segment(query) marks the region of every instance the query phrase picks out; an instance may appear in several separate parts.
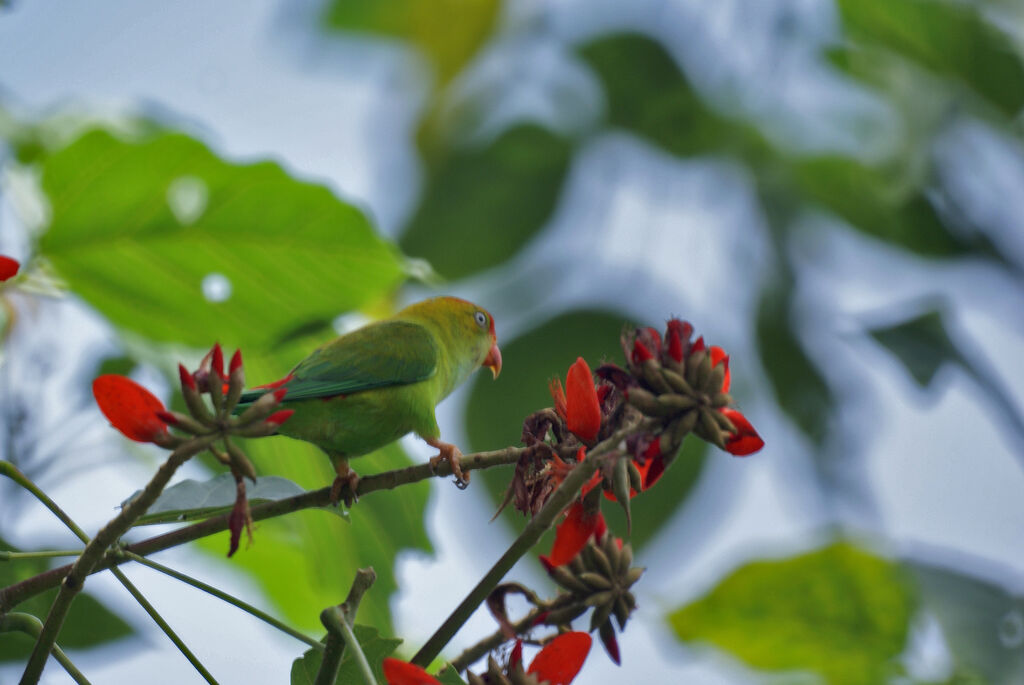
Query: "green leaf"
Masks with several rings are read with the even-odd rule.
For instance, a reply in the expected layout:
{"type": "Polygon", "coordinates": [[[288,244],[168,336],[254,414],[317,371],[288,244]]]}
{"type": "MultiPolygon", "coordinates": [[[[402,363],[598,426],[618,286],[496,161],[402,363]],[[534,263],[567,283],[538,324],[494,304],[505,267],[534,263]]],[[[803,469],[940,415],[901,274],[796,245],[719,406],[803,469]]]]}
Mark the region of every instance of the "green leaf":
{"type": "Polygon", "coordinates": [[[73,290],[118,325],[152,339],[205,347],[215,340],[233,344],[267,345],[311,320],[328,318],[378,299],[403,280],[402,265],[394,249],[375,235],[365,216],[321,186],[294,180],[275,163],[233,164],[222,161],[200,142],[179,133],[158,132],[136,141],[120,140],[104,130],[91,130],[42,160],[42,186],[52,208],[52,220],[40,243],[41,254],[50,260],[73,290]],[[227,284],[230,291],[222,301],[204,298],[202,282],[227,284]]]}
{"type": "Polygon", "coordinates": [[[850,39],[861,44],[885,48],[915,61],[937,74],[953,78],[964,86],[972,89],[1009,117],[1015,117],[1024,105],[1024,65],[1009,36],[985,19],[977,5],[949,0],[839,0],[838,4],[844,28],[850,39]]]}
{"type": "MultiPolygon", "coordinates": [[[[57,643],[64,649],[84,649],[109,643],[135,634],[133,628],[86,591],[77,595],[63,626],[57,643]]],[[[50,568],[46,559],[20,559],[0,563],[0,587],[5,587],[43,572],[50,568]]],[[[12,632],[3,634],[0,638],[0,663],[26,660],[32,651],[34,640],[27,635],[12,632]]],[[[58,591],[54,589],[29,598],[17,605],[17,611],[31,614],[44,621],[58,591]]],[[[0,537],[0,548],[10,551],[23,551],[14,547],[0,537]]]]}
{"type": "MultiPolygon", "coordinates": [[[[223,473],[208,481],[184,480],[166,489],[144,515],[136,521],[135,526],[188,521],[204,519],[230,511],[234,505],[236,494],[236,483],[231,473],[223,473]]],[[[258,477],[255,484],[246,479],[246,493],[250,505],[283,499],[303,494],[305,490],[290,480],[277,476],[258,477]]],[[[347,511],[339,507],[326,507],[322,509],[348,520],[347,511]]]]}
{"type": "MultiPolygon", "coordinates": [[[[370,626],[356,624],[352,629],[378,681],[385,682],[382,667],[383,658],[390,656],[402,641],[401,639],[381,637],[377,629],[370,626]]],[[[311,648],[293,662],[290,674],[290,685],[314,685],[322,660],[322,652],[311,648]]],[[[342,685],[363,682],[362,675],[350,651],[346,649],[342,657],[336,682],[342,685]]]]}
{"type": "Polygon", "coordinates": [[[596,73],[605,88],[608,123],[631,131],[656,143],[675,155],[688,156],[742,149],[749,145],[760,145],[758,136],[750,129],[722,117],[705,107],[674,59],[660,43],[648,37],[637,34],[618,34],[590,42],[580,49],[581,56],[596,73]]]}
{"type": "Polygon", "coordinates": [[[466,681],[460,677],[457,671],[449,666],[445,666],[436,676],[437,680],[443,685],[466,685],[466,681]]]}
{"type": "Polygon", "coordinates": [[[897,357],[918,384],[922,387],[928,387],[941,367],[949,363],[967,364],[947,334],[939,312],[933,310],[915,318],[890,327],[873,329],[869,331],[871,335],[897,357]]]}
{"type": "Polygon", "coordinates": [[[758,348],[763,366],[770,381],[777,402],[801,430],[819,446],[824,442],[836,402],[832,392],[812,361],[808,358],[794,332],[795,322],[791,315],[792,284],[787,281],[766,290],[760,303],[757,319],[758,348]]]}
{"type": "Polygon", "coordinates": [[[960,670],[981,676],[977,682],[996,683],[1024,683],[1024,598],[985,580],[921,562],[909,562],[909,567],[918,583],[925,606],[933,612],[942,626],[943,634],[960,670]]]}
{"type": "Polygon", "coordinates": [[[898,566],[846,543],[838,543],[814,552],[789,559],[752,562],[734,571],[705,597],[670,614],[670,623],[680,640],[710,642],[757,668],[774,671],[811,670],[823,676],[828,683],[873,685],[884,681],[905,645],[915,601],[906,579],[898,566]]]}
{"type": "MultiPolygon", "coordinates": [[[[528,415],[552,404],[547,382],[556,377],[564,379],[569,366],[581,355],[593,369],[605,360],[614,361],[620,356],[619,336],[626,321],[626,316],[605,311],[589,311],[583,310],[562,314],[502,346],[505,368],[517,370],[513,376],[502,376],[496,382],[481,375],[474,380],[466,407],[466,426],[471,447],[475,452],[520,443],[523,421],[528,415]]],[[[632,543],[637,550],[653,537],[691,491],[704,466],[705,442],[687,439],[679,456],[655,487],[633,499],[631,503],[633,522],[632,543]]],[[[479,475],[497,504],[501,502],[512,476],[512,468],[486,470],[479,475]]],[[[616,535],[625,536],[626,528],[622,508],[607,501],[602,511],[616,535]]],[[[510,505],[501,516],[516,529],[521,529],[524,518],[510,505]]],[[[550,531],[536,546],[545,552],[550,548],[553,535],[550,531]]]]}
{"type": "Polygon", "coordinates": [[[443,83],[458,73],[490,35],[499,14],[501,3],[497,0],[433,0],[426,2],[414,0],[332,0],[327,8],[325,19],[328,26],[335,29],[374,33],[405,39],[421,50],[434,64],[443,83]]]}
{"type": "Polygon", "coordinates": [[[504,262],[541,229],[553,212],[559,197],[572,153],[571,143],[547,130],[533,125],[521,125],[509,130],[482,149],[457,150],[438,162],[431,171],[422,199],[400,241],[403,249],[408,255],[427,259],[438,273],[449,279],[457,279],[504,262]]]}
{"type": "Polygon", "coordinates": [[[969,253],[969,248],[957,239],[944,225],[921,189],[895,190],[899,185],[898,181],[853,159],[840,157],[820,157],[795,162],[791,168],[797,189],[809,200],[831,211],[859,231],[928,257],[950,257],[969,253]]]}

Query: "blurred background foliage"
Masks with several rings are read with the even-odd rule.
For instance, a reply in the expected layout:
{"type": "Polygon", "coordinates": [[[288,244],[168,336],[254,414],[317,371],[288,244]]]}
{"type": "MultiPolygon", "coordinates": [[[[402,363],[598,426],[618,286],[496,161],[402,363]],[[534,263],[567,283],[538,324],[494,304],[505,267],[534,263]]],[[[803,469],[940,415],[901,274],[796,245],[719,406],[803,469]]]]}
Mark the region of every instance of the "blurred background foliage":
{"type": "MultiPolygon", "coordinates": [[[[529,2],[335,0],[304,17],[303,31],[328,42],[384,43],[408,52],[416,78],[403,80],[388,96],[418,102],[411,129],[387,144],[410,149],[418,161],[419,192],[398,209],[338,192],[289,163],[218,153],[215,136],[159,112],[106,118],[21,108],[0,96],[5,178],[2,234],[31,276],[1,294],[20,310],[63,288],[120,331],[120,344],[107,361],[125,369],[158,369],[173,383],[173,361],[198,357],[213,340],[244,349],[248,378],[259,383],[281,376],[312,347],[361,316],[378,316],[435,290],[466,295],[494,311],[506,364],[499,383],[479,376],[450,403],[468,450],[518,444],[523,417],[550,402],[546,386],[576,359],[621,361],[617,340],[624,323],[652,324],[678,313],[731,352],[735,394],[768,441],[765,452],[728,469],[728,479],[771,459],[786,465],[775,497],[802,507],[813,533],[791,535],[785,545],[740,547],[684,593],[651,588],[641,620],[691,649],[633,668],[674,668],[707,657],[702,644],[731,656],[715,682],[755,682],[772,672],[784,682],[1021,682],[1024,678],[1024,637],[1019,554],[993,574],[950,549],[959,562],[935,564],[888,530],[867,465],[876,446],[858,408],[873,381],[850,360],[851,350],[884,349],[924,391],[942,393],[933,379],[954,366],[974,381],[982,413],[998,416],[988,441],[1010,434],[1018,467],[1024,429],[1012,380],[1022,381],[1020,359],[1004,360],[996,374],[985,360],[985,343],[957,325],[969,300],[953,297],[943,279],[960,264],[977,270],[979,287],[1010,283],[991,315],[1022,310],[1021,198],[981,193],[971,183],[1022,163],[1020,113],[1024,100],[1024,11],[1009,1],[902,0],[736,3],[715,10],[692,3],[564,3],[551,10],[529,2]],[[968,131],[981,131],[1005,155],[981,171],[970,167],[968,131]],[[707,13],[707,32],[732,30],[730,42],[714,41],[685,20],[707,13]],[[884,295],[835,301],[858,269],[853,288],[884,295]],[[678,173],[703,177],[698,190],[681,188],[678,173]],[[897,285],[904,274],[922,273],[913,289],[897,285]],[[735,75],[734,60],[748,61],[746,82],[735,75]],[[401,216],[394,226],[377,223],[374,216],[401,216]],[[855,251],[851,269],[835,265],[855,251]]],[[[433,551],[426,523],[430,499],[454,496],[424,484],[363,498],[346,519],[314,511],[261,523],[256,544],[234,558],[290,623],[316,631],[318,611],[342,597],[357,567],[373,564],[380,579],[360,610],[360,621],[392,636],[398,553],[433,551]]],[[[672,588],[673,570],[694,563],[740,497],[715,471],[727,456],[689,442],[665,478],[633,503],[633,541],[640,557],[672,588]]],[[[279,439],[247,445],[261,473],[283,476],[306,488],[322,487],[333,477],[325,460],[306,444],[279,439]]],[[[48,466],[31,448],[34,406],[8,373],[4,456],[43,478],[48,466]]],[[[131,629],[97,601],[79,602],[106,627],[98,633],[71,621],[63,635],[70,648],[120,639],[131,629]]],[[[491,499],[477,510],[484,518],[501,499],[511,472],[494,470],[479,477],[491,499]]],[[[358,464],[369,473],[410,463],[395,445],[358,464]]],[[[8,318],[9,364],[18,363],[18,330],[32,318],[8,318]]],[[[38,568],[0,565],[4,583],[38,568]]],[[[521,515],[507,510],[493,526],[522,527],[521,515]]],[[[984,446],[972,454],[951,454],[986,469],[984,446]]],[[[219,556],[227,545],[218,536],[198,546],[219,556]]],[[[620,513],[605,507],[614,531],[626,534],[620,513]]],[[[0,661],[23,656],[0,640],[0,661]]],[[[1020,318],[1002,323],[1019,344],[1020,318]]],[[[309,670],[301,659],[291,671],[294,682],[309,670]]],[[[22,500],[6,498],[4,520],[22,500]]]]}

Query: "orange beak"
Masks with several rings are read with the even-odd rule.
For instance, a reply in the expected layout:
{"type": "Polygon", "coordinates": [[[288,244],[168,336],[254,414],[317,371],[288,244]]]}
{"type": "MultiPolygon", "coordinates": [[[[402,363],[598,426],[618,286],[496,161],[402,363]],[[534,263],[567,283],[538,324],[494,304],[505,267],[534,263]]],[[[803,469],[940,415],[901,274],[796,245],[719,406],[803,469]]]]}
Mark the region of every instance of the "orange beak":
{"type": "Polygon", "coordinates": [[[502,359],[500,350],[495,340],[482,364],[482,366],[490,369],[495,379],[497,378],[500,373],[502,366],[502,359]]]}

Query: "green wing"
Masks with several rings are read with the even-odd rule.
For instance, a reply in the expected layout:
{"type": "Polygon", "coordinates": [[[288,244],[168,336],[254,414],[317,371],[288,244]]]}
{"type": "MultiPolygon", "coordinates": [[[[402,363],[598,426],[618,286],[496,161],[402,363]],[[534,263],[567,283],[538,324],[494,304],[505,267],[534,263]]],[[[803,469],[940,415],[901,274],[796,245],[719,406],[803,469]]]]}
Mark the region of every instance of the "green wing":
{"type": "MultiPolygon", "coordinates": [[[[421,326],[413,323],[396,321],[385,321],[366,326],[336,339],[319,348],[292,370],[291,379],[283,385],[288,389],[285,401],[329,397],[383,387],[410,384],[430,378],[436,373],[439,351],[433,336],[421,326]]],[[[243,394],[240,404],[252,402],[267,391],[263,390],[243,394]]]]}

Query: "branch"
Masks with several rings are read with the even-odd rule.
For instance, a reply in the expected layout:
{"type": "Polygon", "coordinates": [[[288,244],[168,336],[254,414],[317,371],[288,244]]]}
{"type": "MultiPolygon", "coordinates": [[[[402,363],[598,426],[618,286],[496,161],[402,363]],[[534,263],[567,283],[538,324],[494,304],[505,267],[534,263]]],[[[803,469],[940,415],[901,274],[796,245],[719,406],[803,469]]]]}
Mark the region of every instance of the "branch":
{"type": "Polygon", "coordinates": [[[125,506],[86,546],[61,583],[57,597],[51,607],[22,677],[21,685],[33,685],[38,682],[49,655],[73,601],[82,588],[86,577],[92,573],[107,551],[156,500],[179,466],[193,456],[207,449],[218,436],[214,435],[197,438],[188,441],[173,451],[144,489],[125,506]]]}
{"type": "MultiPolygon", "coordinates": [[[[37,617],[25,613],[13,612],[0,616],[0,632],[19,631],[27,634],[37,639],[42,631],[43,624],[37,617]]],[[[70,660],[59,646],[54,645],[51,653],[75,682],[79,685],[91,685],[86,678],[70,660]]]]}
{"type": "Polygon", "coordinates": [[[523,531],[495,564],[485,575],[410,661],[424,668],[432,661],[520,558],[530,550],[561,513],[578,497],[583,486],[598,469],[601,461],[608,453],[616,449],[627,435],[635,430],[637,426],[629,426],[619,430],[586,454],[585,459],[574,467],[536,515],[529,521],[523,531]]]}
{"type": "MultiPolygon", "coordinates": [[[[227,530],[229,514],[224,514],[122,547],[123,551],[145,556],[227,530]]],[[[356,492],[360,497],[379,490],[387,490],[435,477],[446,477],[453,474],[449,462],[441,462],[435,471],[427,463],[362,477],[356,492]]],[[[0,590],[0,613],[8,611],[26,599],[57,586],[71,571],[72,565],[65,565],[47,571],[0,590]]],[[[291,497],[254,506],[251,510],[253,522],[311,508],[321,508],[330,505],[330,486],[291,497]]],[[[526,448],[508,447],[500,450],[463,455],[461,464],[464,471],[479,470],[516,463],[526,448]]],[[[107,553],[89,573],[95,573],[124,563],[129,560],[119,554],[107,553]]]]}
{"type": "Polygon", "coordinates": [[[320,618],[328,633],[322,662],[316,677],[315,685],[333,685],[337,678],[338,672],[346,647],[351,646],[366,685],[376,685],[376,680],[363,652],[352,630],[355,615],[362,597],[376,579],[376,575],[372,567],[358,570],[345,602],[338,606],[329,607],[322,612],[320,618]]]}

